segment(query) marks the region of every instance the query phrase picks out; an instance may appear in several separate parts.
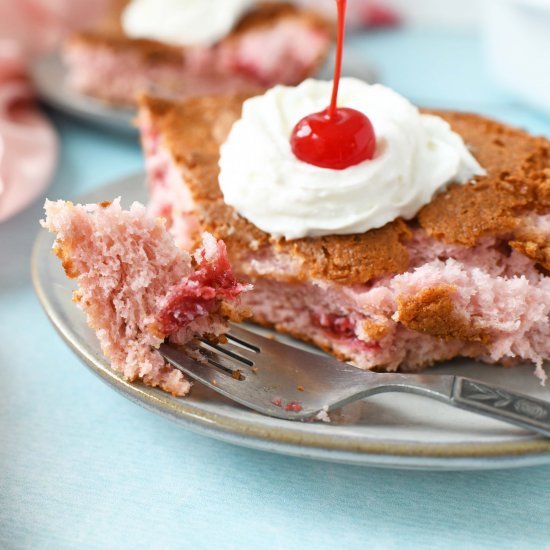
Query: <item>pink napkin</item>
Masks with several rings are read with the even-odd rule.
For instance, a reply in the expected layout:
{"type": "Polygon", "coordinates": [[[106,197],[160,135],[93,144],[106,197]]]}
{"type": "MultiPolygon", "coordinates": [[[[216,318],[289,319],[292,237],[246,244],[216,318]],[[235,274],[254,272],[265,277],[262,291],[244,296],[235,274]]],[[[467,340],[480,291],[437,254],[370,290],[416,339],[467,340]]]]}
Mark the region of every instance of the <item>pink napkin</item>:
{"type": "Polygon", "coordinates": [[[28,62],[32,57],[54,47],[67,32],[91,21],[103,11],[105,4],[102,0],[0,0],[0,222],[14,215],[43,193],[50,181],[55,167],[58,153],[57,139],[52,125],[36,106],[32,89],[25,75],[28,62]]]}
{"type": "Polygon", "coordinates": [[[56,135],[50,123],[38,110],[32,100],[33,94],[30,86],[24,75],[24,65],[21,55],[13,41],[0,40],[0,223],[17,213],[43,192],[50,180],[55,166],[58,148],[56,135]]]}

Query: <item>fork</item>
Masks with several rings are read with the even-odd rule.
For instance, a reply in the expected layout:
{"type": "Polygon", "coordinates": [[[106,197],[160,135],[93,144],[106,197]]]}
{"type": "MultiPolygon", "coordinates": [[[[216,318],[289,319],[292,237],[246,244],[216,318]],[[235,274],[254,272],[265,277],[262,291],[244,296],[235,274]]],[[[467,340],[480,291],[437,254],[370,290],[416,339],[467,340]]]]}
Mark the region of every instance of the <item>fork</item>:
{"type": "Polygon", "coordinates": [[[330,357],[299,349],[259,335],[239,326],[232,325],[226,343],[216,343],[203,339],[196,340],[184,348],[165,343],[158,350],[171,365],[223,395],[247,407],[265,415],[290,420],[302,420],[311,419],[356,400],[384,392],[406,392],[429,397],[456,407],[507,422],[550,437],[550,403],[460,376],[427,374],[376,373],[359,369],[330,357]]]}

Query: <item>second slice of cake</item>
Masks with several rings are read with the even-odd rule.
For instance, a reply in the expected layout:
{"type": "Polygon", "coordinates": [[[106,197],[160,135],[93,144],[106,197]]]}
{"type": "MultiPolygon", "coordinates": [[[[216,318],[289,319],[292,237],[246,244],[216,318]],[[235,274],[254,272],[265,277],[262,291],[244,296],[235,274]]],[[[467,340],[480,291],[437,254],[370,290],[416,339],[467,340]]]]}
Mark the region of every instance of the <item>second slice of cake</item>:
{"type": "MultiPolygon", "coordinates": [[[[64,58],[68,71],[68,85],[78,91],[116,105],[134,105],[139,91],[181,98],[191,96],[253,90],[279,83],[296,84],[314,73],[326,58],[332,39],[332,26],[315,11],[300,8],[284,2],[262,2],[251,7],[227,34],[212,44],[197,44],[183,45],[144,36],[130,36],[123,30],[121,20],[130,0],[112,0],[112,10],[107,22],[99,28],[75,34],[65,43],[64,58]]],[[[163,27],[170,18],[178,18],[164,9],[166,2],[149,2],[156,10],[155,20],[163,27]]],[[[170,7],[185,9],[185,4],[168,3],[170,7]]],[[[186,29],[182,29],[178,37],[185,38],[186,29]]],[[[201,21],[200,26],[208,26],[209,21],[201,21]]]]}

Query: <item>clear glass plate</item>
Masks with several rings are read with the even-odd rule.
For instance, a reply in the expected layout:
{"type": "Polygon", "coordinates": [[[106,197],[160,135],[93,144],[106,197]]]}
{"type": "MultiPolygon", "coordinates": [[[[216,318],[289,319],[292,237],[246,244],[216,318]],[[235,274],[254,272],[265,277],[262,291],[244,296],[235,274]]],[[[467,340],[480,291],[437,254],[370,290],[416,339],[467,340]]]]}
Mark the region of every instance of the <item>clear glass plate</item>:
{"type": "MultiPolygon", "coordinates": [[[[83,314],[70,299],[75,284],[66,277],[58,259],[50,252],[53,237],[44,230],[37,236],[32,257],[32,273],[36,292],[48,316],[62,337],[84,363],[105,382],[131,400],[192,430],[239,445],[296,456],[380,467],[453,470],[516,467],[550,463],[550,440],[531,435],[519,429],[420,397],[406,394],[383,394],[353,404],[334,414],[331,423],[301,423],[268,418],[239,406],[196,384],[187,398],[177,398],[138,383],[129,383],[111,369],[109,363],[103,356],[94,333],[87,326],[83,314]]],[[[550,399],[550,392],[541,386],[529,366],[506,369],[463,360],[442,365],[429,371],[435,373],[453,373],[471,377],[543,399],[550,399]]],[[[144,202],[147,198],[142,174],[111,183],[79,198],[81,202],[100,202],[122,196],[125,206],[136,200],[144,202]]],[[[277,336],[296,346],[296,341],[277,336]]]]}
{"type": "Polygon", "coordinates": [[[72,90],[65,84],[66,78],[66,69],[58,53],[50,53],[35,60],[30,68],[30,74],[34,87],[37,91],[40,98],[49,105],[61,111],[110,131],[128,135],[137,136],[137,131],[132,122],[135,117],[136,112],[133,108],[116,107],[84,95],[72,90]]]}

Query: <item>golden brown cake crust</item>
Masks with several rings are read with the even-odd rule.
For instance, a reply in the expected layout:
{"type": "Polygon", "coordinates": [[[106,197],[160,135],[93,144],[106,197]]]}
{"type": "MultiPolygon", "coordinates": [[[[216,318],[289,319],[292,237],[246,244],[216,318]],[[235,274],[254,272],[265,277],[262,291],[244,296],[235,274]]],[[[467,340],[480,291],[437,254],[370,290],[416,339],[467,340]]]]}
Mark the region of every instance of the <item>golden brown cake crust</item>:
{"type": "Polygon", "coordinates": [[[398,312],[398,318],[401,324],[414,331],[448,340],[453,339],[489,344],[489,337],[480,330],[473,327],[470,319],[463,319],[455,311],[453,295],[456,291],[454,287],[446,285],[444,286],[432,287],[424,289],[412,296],[397,296],[398,312]]]}
{"type": "Polygon", "coordinates": [[[474,154],[487,171],[487,176],[478,178],[475,185],[453,185],[446,192],[439,195],[420,211],[418,218],[421,225],[431,236],[449,243],[456,243],[472,247],[482,236],[515,234],[516,249],[522,251],[524,239],[521,229],[526,216],[531,213],[546,213],[550,211],[550,142],[544,138],[531,136],[524,132],[475,115],[445,112],[440,113],[463,138],[474,154]]]}
{"type": "Polygon", "coordinates": [[[176,63],[181,64],[184,57],[183,49],[147,39],[130,39],[123,35],[119,34],[102,33],[94,31],[84,31],[73,35],[66,41],[66,48],[79,47],[84,47],[103,48],[121,53],[128,51],[137,56],[147,63],[176,63]]]}
{"type": "MultiPolygon", "coordinates": [[[[122,11],[129,0],[114,0],[110,14],[96,29],[77,33],[71,36],[67,42],[68,47],[74,46],[101,47],[114,50],[118,52],[129,51],[150,63],[181,63],[185,56],[185,48],[174,46],[153,40],[128,38],[124,33],[120,23],[122,11]]],[[[228,44],[243,34],[253,30],[270,27],[285,19],[291,18],[299,20],[305,25],[333,34],[332,25],[315,12],[284,3],[274,3],[266,2],[260,4],[242,18],[230,34],[221,41],[228,44]]]]}
{"type": "Polygon", "coordinates": [[[376,277],[382,272],[400,273],[406,270],[409,264],[409,256],[404,244],[411,236],[411,231],[403,220],[399,219],[392,223],[364,234],[338,235],[279,242],[279,246],[286,248],[303,258],[308,269],[308,278],[330,280],[344,284],[370,280],[376,277]]]}
{"type": "Polygon", "coordinates": [[[543,235],[535,230],[532,230],[520,228],[516,233],[521,236],[521,238],[509,242],[510,246],[519,252],[537,263],[548,271],[550,264],[550,235],[543,235]]]}
{"type": "Polygon", "coordinates": [[[171,152],[194,198],[200,227],[225,240],[232,256],[237,258],[251,248],[274,247],[277,252],[301,258],[305,269],[296,278],[318,278],[345,284],[361,284],[377,276],[404,272],[408,268],[409,258],[405,244],[410,235],[410,225],[418,223],[434,238],[471,247],[483,236],[503,237],[516,249],[550,269],[550,243],[533,229],[526,234],[524,223],[528,216],[550,212],[550,142],[477,115],[466,113],[438,112],[463,138],[487,173],[472,184],[451,186],[420,211],[418,218],[408,223],[399,219],[381,228],[362,234],[301,239],[293,241],[272,238],[244,219],[224,203],[218,183],[219,148],[235,120],[240,117],[242,103],[247,96],[233,96],[196,98],[179,103],[143,96],[140,101],[142,117],[162,136],[164,146],[171,152]]]}
{"type": "Polygon", "coordinates": [[[123,35],[122,24],[122,14],[127,5],[129,4],[130,0],[109,0],[108,6],[104,16],[94,28],[95,32],[100,32],[112,35],[123,35]]]}

